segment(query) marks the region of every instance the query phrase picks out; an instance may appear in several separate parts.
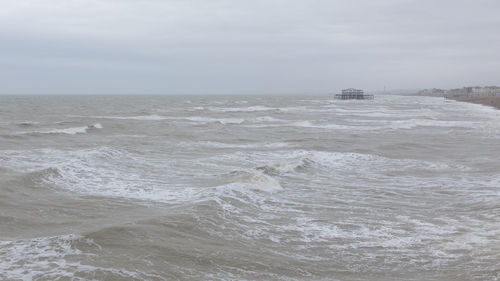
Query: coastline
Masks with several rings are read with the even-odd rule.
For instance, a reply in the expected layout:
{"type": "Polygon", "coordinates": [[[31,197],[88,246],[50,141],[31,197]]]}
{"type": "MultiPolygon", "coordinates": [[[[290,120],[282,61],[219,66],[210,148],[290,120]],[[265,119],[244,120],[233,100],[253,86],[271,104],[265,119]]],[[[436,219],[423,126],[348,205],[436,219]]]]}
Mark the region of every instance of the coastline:
{"type": "Polygon", "coordinates": [[[484,96],[480,97],[459,97],[449,98],[457,101],[474,103],[476,104],[480,104],[493,107],[500,110],[500,96],[484,96]]]}

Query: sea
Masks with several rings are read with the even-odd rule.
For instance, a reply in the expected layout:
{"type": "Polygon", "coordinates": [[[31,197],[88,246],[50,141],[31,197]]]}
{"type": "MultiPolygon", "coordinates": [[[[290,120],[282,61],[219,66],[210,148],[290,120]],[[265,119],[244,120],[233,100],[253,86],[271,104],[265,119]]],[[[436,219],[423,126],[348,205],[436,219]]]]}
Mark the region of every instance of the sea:
{"type": "Polygon", "coordinates": [[[432,97],[377,95],[374,100],[335,100],[330,95],[252,96],[235,95],[177,96],[0,96],[0,280],[495,280],[500,280],[500,111],[485,106],[432,97]]]}

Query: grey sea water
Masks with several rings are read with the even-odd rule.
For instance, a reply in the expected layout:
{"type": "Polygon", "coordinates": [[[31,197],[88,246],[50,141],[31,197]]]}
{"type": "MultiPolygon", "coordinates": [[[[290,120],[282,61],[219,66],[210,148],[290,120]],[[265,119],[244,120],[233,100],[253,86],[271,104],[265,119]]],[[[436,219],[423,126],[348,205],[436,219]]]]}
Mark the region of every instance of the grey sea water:
{"type": "Polygon", "coordinates": [[[500,112],[484,106],[424,97],[378,96],[373,101],[337,101],[328,96],[205,96],[201,97],[147,96],[24,96],[0,98],[0,280],[496,280],[500,279],[500,112]]]}

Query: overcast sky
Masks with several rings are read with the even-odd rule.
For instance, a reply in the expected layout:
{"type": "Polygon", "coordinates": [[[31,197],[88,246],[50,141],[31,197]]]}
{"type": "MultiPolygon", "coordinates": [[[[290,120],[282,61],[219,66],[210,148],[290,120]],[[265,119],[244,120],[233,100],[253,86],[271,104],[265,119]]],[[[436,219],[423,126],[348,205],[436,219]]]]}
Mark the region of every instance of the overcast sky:
{"type": "Polygon", "coordinates": [[[331,93],[348,86],[370,90],[387,89],[447,88],[471,85],[500,85],[500,0],[490,0],[269,0],[0,0],[0,94],[121,94],[172,94],[331,93]]]}

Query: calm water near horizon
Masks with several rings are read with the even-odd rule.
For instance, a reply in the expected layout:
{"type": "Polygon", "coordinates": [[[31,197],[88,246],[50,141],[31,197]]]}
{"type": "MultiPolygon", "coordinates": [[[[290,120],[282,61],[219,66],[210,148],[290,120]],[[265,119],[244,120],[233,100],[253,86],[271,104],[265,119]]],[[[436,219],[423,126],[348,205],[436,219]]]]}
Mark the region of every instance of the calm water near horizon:
{"type": "Polygon", "coordinates": [[[0,280],[500,280],[500,111],[484,106],[429,97],[376,96],[374,101],[334,101],[331,96],[0,96],[0,280]]]}

